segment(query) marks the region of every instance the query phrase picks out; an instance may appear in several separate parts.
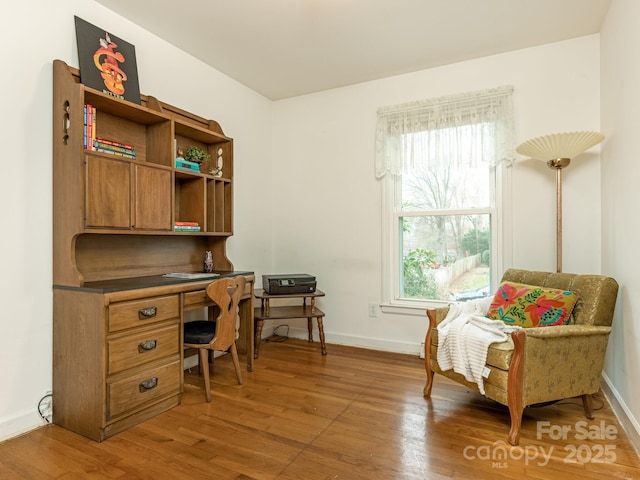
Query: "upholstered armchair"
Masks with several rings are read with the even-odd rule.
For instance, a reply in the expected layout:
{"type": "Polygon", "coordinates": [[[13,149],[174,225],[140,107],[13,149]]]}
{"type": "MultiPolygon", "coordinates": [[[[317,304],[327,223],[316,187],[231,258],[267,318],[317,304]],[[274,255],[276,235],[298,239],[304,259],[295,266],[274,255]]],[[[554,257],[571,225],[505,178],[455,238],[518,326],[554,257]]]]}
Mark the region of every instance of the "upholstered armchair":
{"type": "MultiPolygon", "coordinates": [[[[503,274],[502,282],[506,281],[576,292],[578,297],[567,325],[532,328],[519,328],[509,334],[506,341],[491,344],[487,352],[486,363],[488,377],[483,380],[485,396],[503,405],[508,406],[511,423],[508,439],[510,444],[518,445],[523,412],[527,406],[581,396],[586,416],[594,419],[591,396],[599,391],[606,349],[611,327],[618,288],[617,282],[607,276],[544,272],[510,269],[503,274]]],[[[469,381],[452,369],[443,372],[438,363],[438,333],[437,325],[445,319],[449,307],[427,310],[429,325],[425,341],[425,365],[427,376],[424,396],[428,398],[431,394],[434,372],[454,380],[470,389],[479,391],[477,384],[469,381]]]]}

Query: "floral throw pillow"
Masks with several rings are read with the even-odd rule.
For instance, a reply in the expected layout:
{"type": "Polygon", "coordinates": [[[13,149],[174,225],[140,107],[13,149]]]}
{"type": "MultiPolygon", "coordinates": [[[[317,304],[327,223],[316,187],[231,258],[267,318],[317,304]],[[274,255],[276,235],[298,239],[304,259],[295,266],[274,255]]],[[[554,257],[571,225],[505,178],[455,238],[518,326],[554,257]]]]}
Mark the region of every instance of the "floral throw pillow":
{"type": "Polygon", "coordinates": [[[525,327],[537,327],[563,325],[567,324],[571,313],[578,299],[578,295],[574,292],[528,285],[511,282],[502,282],[495,294],[486,316],[491,319],[501,320],[510,325],[525,327]]]}

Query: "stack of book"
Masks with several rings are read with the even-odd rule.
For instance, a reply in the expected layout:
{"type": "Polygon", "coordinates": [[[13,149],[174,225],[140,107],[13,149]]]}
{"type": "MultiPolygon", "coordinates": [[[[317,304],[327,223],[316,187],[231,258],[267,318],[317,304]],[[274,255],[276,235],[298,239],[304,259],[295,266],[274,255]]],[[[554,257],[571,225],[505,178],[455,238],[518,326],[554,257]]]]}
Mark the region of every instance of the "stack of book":
{"type": "Polygon", "coordinates": [[[97,137],[97,130],[96,126],[97,114],[96,108],[90,104],[84,104],[84,121],[83,144],[85,149],[133,159],[137,157],[133,145],[114,141],[103,138],[97,137]]]}
{"type": "Polygon", "coordinates": [[[134,149],[132,145],[113,141],[102,138],[96,138],[93,142],[93,150],[99,152],[110,154],[127,158],[134,159],[136,158],[136,154],[134,149]]]}
{"type": "Polygon", "coordinates": [[[186,169],[192,171],[199,172],[200,168],[199,164],[191,161],[186,160],[182,158],[178,157],[175,162],[177,168],[186,169]]]}
{"type": "Polygon", "coordinates": [[[93,140],[95,139],[96,127],[95,129],[96,121],[96,111],[95,107],[89,104],[84,104],[84,115],[83,119],[84,121],[83,144],[85,149],[93,150],[93,140]]]}
{"type": "Polygon", "coordinates": [[[174,231],[179,232],[200,232],[201,229],[198,222],[182,221],[176,221],[174,225],[174,231]]]}

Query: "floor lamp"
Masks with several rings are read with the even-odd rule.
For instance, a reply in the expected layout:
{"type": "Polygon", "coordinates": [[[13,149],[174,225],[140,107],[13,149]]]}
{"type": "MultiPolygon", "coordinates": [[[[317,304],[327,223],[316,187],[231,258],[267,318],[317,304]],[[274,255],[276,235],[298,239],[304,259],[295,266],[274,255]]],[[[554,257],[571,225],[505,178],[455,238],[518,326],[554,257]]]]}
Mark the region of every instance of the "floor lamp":
{"type": "Polygon", "coordinates": [[[546,135],[534,138],[523,143],[516,148],[517,153],[546,162],[550,169],[556,169],[556,244],[557,272],[562,272],[562,170],[570,164],[571,159],[603,141],[604,137],[601,133],[586,131],[546,135]]]}

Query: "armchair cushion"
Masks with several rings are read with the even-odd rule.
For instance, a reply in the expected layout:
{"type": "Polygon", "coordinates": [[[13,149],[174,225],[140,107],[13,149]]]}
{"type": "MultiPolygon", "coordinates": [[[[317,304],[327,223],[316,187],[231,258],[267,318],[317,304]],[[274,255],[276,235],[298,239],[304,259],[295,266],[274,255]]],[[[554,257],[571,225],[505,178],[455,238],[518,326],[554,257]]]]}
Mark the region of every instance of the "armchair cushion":
{"type": "Polygon", "coordinates": [[[530,285],[507,281],[503,281],[496,292],[487,314],[487,318],[501,320],[508,324],[526,328],[534,327],[566,325],[569,321],[571,313],[578,299],[578,294],[571,291],[530,285]]]}

